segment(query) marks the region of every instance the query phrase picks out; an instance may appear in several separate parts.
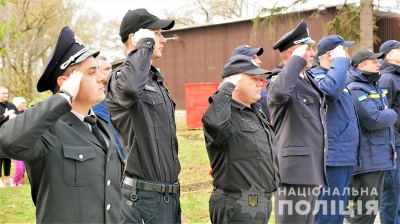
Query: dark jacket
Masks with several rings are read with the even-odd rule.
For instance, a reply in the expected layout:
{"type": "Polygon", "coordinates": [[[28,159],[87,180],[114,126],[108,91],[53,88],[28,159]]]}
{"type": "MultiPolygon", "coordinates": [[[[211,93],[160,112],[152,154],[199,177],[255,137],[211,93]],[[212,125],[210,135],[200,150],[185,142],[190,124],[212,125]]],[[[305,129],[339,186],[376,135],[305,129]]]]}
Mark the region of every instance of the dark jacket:
{"type": "Polygon", "coordinates": [[[113,70],[109,77],[106,98],[106,103],[110,116],[111,121],[118,135],[122,146],[127,156],[126,172],[129,176],[144,180],[168,183],[174,183],[178,181],[178,176],[181,169],[178,157],[178,143],[176,135],[175,112],[175,104],[169,95],[168,89],[164,85],[162,76],[155,67],[151,66],[150,61],[154,48],[154,39],[150,38],[143,38],[137,44],[136,49],[128,54],[124,63],[120,66],[113,70]]]}
{"type": "Polygon", "coordinates": [[[353,101],[345,86],[346,86],[347,69],[350,63],[349,59],[345,58],[336,58],[333,59],[329,70],[320,66],[315,67],[307,71],[314,77],[314,79],[320,88],[325,95],[327,108],[328,149],[327,164],[329,166],[353,166],[357,165],[359,142],[359,135],[358,120],[353,101]]]}
{"type": "Polygon", "coordinates": [[[377,83],[380,77],[378,73],[369,73],[353,69],[350,69],[346,83],[355,104],[361,127],[361,137],[359,158],[360,162],[360,166],[356,166],[353,172],[354,174],[358,174],[377,171],[395,169],[396,165],[394,157],[395,152],[394,145],[394,137],[393,126],[397,119],[397,113],[392,109],[385,109],[388,105],[386,96],[379,87],[377,83]]]}
{"type": "Polygon", "coordinates": [[[31,186],[32,199],[36,207],[36,223],[120,223],[120,201],[121,195],[120,186],[122,179],[122,160],[118,152],[112,133],[105,122],[100,120],[102,128],[110,140],[108,149],[104,149],[96,138],[85,124],[71,112],[71,106],[65,98],[57,94],[27,110],[22,114],[4,124],[0,131],[0,149],[11,158],[24,161],[31,186]]]}
{"type": "MultiPolygon", "coordinates": [[[[14,110],[15,112],[15,114],[19,114],[19,112],[17,108],[14,104],[7,102],[3,102],[5,103],[0,103],[0,127],[6,122],[9,120],[9,117],[4,117],[4,114],[6,109],[10,110],[14,110]]],[[[0,158],[9,158],[3,154],[0,149],[0,158]]]]}
{"type": "Polygon", "coordinates": [[[381,78],[379,80],[379,85],[383,92],[388,94],[386,96],[388,100],[388,107],[392,109],[396,112],[397,116],[397,120],[394,125],[395,141],[395,146],[400,148],[400,90],[400,66],[391,63],[383,62],[380,69],[381,78]]]}
{"type": "Polygon", "coordinates": [[[0,103],[0,127],[6,122],[9,120],[9,117],[4,117],[4,114],[6,109],[10,110],[14,110],[15,112],[15,114],[19,114],[19,112],[17,108],[14,104],[7,102],[3,102],[5,103],[0,103]]]}
{"type": "Polygon", "coordinates": [[[212,171],[213,181],[213,185],[219,188],[238,192],[249,189],[253,186],[258,190],[262,189],[268,193],[275,191],[279,184],[279,175],[275,159],[275,137],[274,133],[263,116],[261,115],[259,105],[256,103],[252,104],[250,108],[232,99],[232,92],[236,85],[229,83],[224,83],[215,94],[209,98],[210,105],[206,111],[202,120],[204,127],[204,132],[206,145],[212,171]]]}
{"type": "Polygon", "coordinates": [[[289,184],[316,185],[327,185],[327,181],[325,173],[327,146],[326,120],[324,107],[325,103],[324,95],[310,75],[306,73],[306,79],[299,76],[301,71],[306,65],[306,61],[302,58],[298,56],[292,56],[283,67],[279,74],[271,77],[268,87],[268,106],[271,113],[277,140],[277,150],[278,162],[282,183],[289,184]]]}
{"type": "Polygon", "coordinates": [[[258,99],[257,103],[260,105],[260,109],[264,114],[268,122],[270,122],[270,116],[271,116],[268,108],[267,101],[267,91],[262,88],[261,89],[261,95],[260,93],[261,97],[259,101],[258,99]]]}

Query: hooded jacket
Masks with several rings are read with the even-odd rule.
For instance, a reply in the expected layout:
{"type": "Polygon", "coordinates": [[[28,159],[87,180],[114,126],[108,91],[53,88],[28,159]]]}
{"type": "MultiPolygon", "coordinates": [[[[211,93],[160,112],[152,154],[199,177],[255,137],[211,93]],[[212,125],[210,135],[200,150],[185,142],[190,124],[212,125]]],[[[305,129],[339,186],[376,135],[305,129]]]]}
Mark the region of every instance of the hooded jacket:
{"type": "Polygon", "coordinates": [[[387,109],[388,105],[386,95],[380,88],[377,83],[380,77],[378,73],[371,73],[353,69],[350,69],[348,75],[346,83],[354,102],[359,119],[361,129],[360,132],[361,136],[359,157],[360,165],[355,167],[353,175],[371,172],[385,170],[391,170],[396,168],[396,164],[394,156],[395,152],[394,147],[394,137],[393,126],[397,119],[397,113],[392,109],[387,109]]]}
{"type": "Polygon", "coordinates": [[[388,107],[396,111],[397,115],[397,120],[394,125],[395,141],[395,146],[400,148],[400,121],[399,117],[400,113],[400,66],[391,63],[383,62],[380,71],[381,77],[379,81],[379,85],[383,92],[388,94],[386,96],[388,100],[388,107]]]}

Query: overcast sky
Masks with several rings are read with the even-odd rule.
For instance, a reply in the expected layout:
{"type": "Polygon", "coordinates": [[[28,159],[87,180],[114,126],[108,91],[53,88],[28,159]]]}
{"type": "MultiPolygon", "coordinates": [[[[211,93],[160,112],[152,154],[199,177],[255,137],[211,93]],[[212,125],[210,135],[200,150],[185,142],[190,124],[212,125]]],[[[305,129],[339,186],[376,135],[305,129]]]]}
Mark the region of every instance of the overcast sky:
{"type": "MultiPolygon", "coordinates": [[[[161,18],[165,16],[163,11],[166,9],[171,10],[179,8],[179,6],[186,5],[184,4],[191,0],[84,0],[85,7],[94,9],[102,14],[104,20],[108,20],[114,18],[121,20],[127,11],[131,9],[141,8],[145,8],[151,13],[161,18]]],[[[296,10],[300,10],[314,6],[324,5],[329,6],[343,4],[346,0],[329,0],[328,2],[324,2],[320,0],[308,0],[306,4],[296,6],[296,10]]],[[[374,0],[375,5],[380,5],[380,9],[383,10],[392,11],[400,13],[399,6],[400,0],[374,0]]],[[[288,5],[295,0],[250,0],[257,2],[264,7],[272,7],[277,1],[279,5],[288,5]]],[[[351,4],[355,2],[359,3],[361,0],[347,0],[347,3],[351,4]]]]}
{"type": "Polygon", "coordinates": [[[139,8],[145,8],[151,13],[159,17],[164,17],[164,9],[171,9],[176,8],[181,5],[185,3],[185,1],[179,0],[84,0],[85,3],[85,7],[89,7],[94,9],[99,12],[104,16],[104,19],[108,19],[115,18],[121,21],[123,17],[128,10],[139,8]]]}

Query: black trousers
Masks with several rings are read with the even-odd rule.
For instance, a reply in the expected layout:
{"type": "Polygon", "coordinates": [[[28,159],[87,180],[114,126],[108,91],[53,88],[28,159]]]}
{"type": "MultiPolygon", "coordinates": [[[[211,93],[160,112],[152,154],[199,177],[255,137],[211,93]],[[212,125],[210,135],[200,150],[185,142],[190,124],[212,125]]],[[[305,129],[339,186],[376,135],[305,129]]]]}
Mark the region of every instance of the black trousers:
{"type": "Polygon", "coordinates": [[[272,204],[270,200],[266,198],[258,198],[257,204],[252,204],[253,208],[248,205],[245,197],[237,198],[231,197],[221,193],[214,190],[211,195],[209,203],[209,210],[211,223],[215,224],[218,223],[257,223],[268,223],[271,214],[272,208],[272,204]]]}
{"type": "Polygon", "coordinates": [[[138,197],[133,199],[132,198],[133,189],[130,185],[123,184],[121,194],[122,192],[121,205],[121,223],[140,223],[138,224],[147,223],[170,223],[168,224],[177,223],[181,223],[180,193],[178,193],[165,195],[157,192],[148,191],[144,190],[137,190],[134,194],[138,197]]]}
{"type": "Polygon", "coordinates": [[[296,185],[282,184],[275,193],[275,224],[302,223],[313,224],[315,217],[315,209],[319,192],[318,186],[310,185],[296,185]]]}
{"type": "Polygon", "coordinates": [[[349,198],[351,206],[350,207],[350,217],[347,217],[347,221],[351,223],[373,224],[379,209],[383,188],[384,179],[385,171],[375,171],[377,172],[366,173],[355,175],[352,180],[350,184],[351,193],[349,198]]]}
{"type": "Polygon", "coordinates": [[[9,158],[0,158],[0,177],[2,177],[2,167],[4,171],[4,176],[10,176],[11,164],[11,159],[9,158]]]}

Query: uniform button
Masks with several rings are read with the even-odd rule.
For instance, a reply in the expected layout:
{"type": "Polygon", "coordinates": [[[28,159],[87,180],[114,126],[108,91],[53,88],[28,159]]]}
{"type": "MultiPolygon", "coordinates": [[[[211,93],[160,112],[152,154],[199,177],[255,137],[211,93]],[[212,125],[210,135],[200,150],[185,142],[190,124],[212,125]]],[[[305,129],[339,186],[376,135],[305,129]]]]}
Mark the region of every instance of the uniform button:
{"type": "Polygon", "coordinates": [[[149,45],[152,43],[149,41],[147,41],[146,44],[149,45]]]}
{"type": "Polygon", "coordinates": [[[110,161],[110,158],[108,158],[107,161],[110,161]]]}
{"type": "Polygon", "coordinates": [[[326,148],[324,148],[324,152],[326,152],[326,148]]]}
{"type": "Polygon", "coordinates": [[[303,102],[306,102],[308,100],[304,99],[303,98],[303,102]]]}
{"type": "Polygon", "coordinates": [[[111,208],[111,205],[109,203],[106,208],[108,210],[112,209],[111,208]]]}
{"type": "Polygon", "coordinates": [[[328,137],[326,136],[328,135],[324,134],[324,138],[328,137]]]}
{"type": "Polygon", "coordinates": [[[83,159],[83,155],[81,153],[79,156],[79,159],[83,159]]]}
{"type": "Polygon", "coordinates": [[[111,182],[109,179],[107,182],[107,186],[110,186],[111,182]]]}

